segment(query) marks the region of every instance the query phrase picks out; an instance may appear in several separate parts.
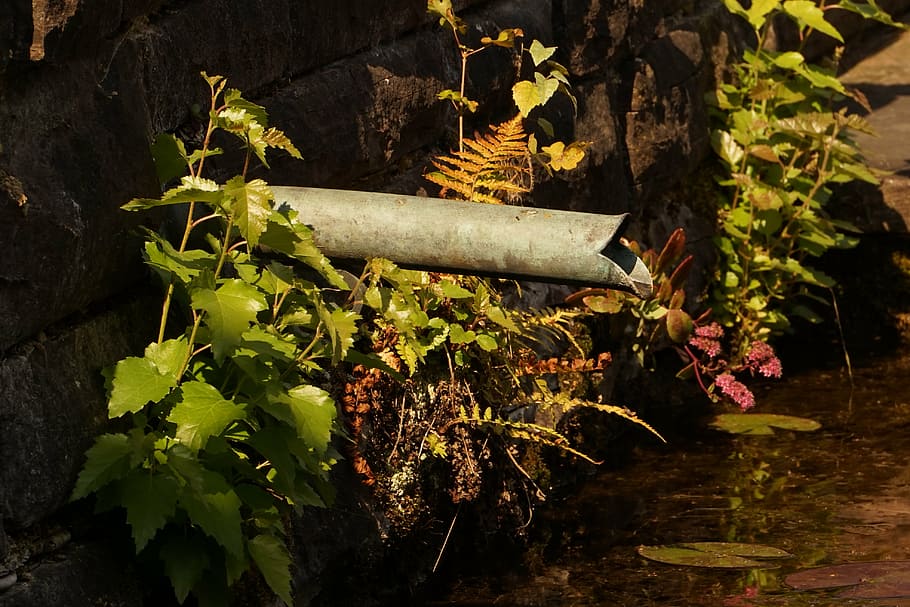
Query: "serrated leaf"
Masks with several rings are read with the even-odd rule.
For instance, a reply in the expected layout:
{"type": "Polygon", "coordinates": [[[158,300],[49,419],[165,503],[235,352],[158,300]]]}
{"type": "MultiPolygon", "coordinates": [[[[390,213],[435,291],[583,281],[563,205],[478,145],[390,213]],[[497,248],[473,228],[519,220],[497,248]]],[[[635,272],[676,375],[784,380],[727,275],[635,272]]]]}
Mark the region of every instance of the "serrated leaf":
{"type": "Polygon", "coordinates": [[[234,215],[235,222],[243,236],[251,246],[257,246],[261,234],[265,229],[268,219],[272,212],[272,207],[270,202],[273,197],[272,192],[267,183],[259,178],[246,183],[243,177],[238,175],[232,178],[225,184],[224,193],[227,205],[234,215]]]}
{"type": "Polygon", "coordinates": [[[844,41],[840,33],[835,27],[825,20],[824,13],[813,0],[785,0],[782,5],[784,12],[796,21],[800,28],[809,27],[834,38],[843,44],[844,41]]]}
{"type": "Polygon", "coordinates": [[[82,498],[113,481],[126,476],[131,468],[131,459],[134,448],[126,434],[103,434],[96,438],[94,445],[86,451],[86,461],[80,472],[70,500],[76,500],[82,498]]]}
{"type": "Polygon", "coordinates": [[[153,199],[137,198],[121,206],[121,209],[131,211],[142,210],[159,206],[192,202],[203,202],[219,206],[223,198],[223,193],[217,183],[211,180],[197,177],[184,176],[181,180],[181,185],[171,189],[164,193],[160,199],[153,199]]]}
{"type": "Polygon", "coordinates": [[[353,344],[353,339],[359,330],[357,322],[361,317],[355,312],[339,308],[329,311],[323,306],[319,306],[317,310],[328,334],[332,345],[332,361],[334,365],[342,360],[353,344]]]}
{"type": "Polygon", "coordinates": [[[130,525],[137,553],[141,552],[146,545],[175,513],[177,502],[177,485],[173,478],[142,469],[137,469],[119,483],[121,503],[126,510],[127,521],[130,525]]]}
{"type": "Polygon", "coordinates": [[[175,381],[178,380],[177,373],[181,370],[187,354],[188,344],[184,337],[167,340],[161,343],[153,342],[147,346],[144,353],[144,357],[152,362],[160,373],[166,376],[173,377],[175,381]]]}
{"type": "Polygon", "coordinates": [[[188,537],[183,535],[171,534],[161,547],[159,553],[163,562],[165,573],[170,580],[176,597],[179,603],[183,603],[191,591],[201,579],[204,572],[209,567],[210,561],[207,551],[200,549],[199,538],[188,537]]]}
{"type": "Polygon", "coordinates": [[[334,287],[346,290],[349,288],[344,279],[335,269],[314,243],[311,229],[296,220],[296,214],[292,213],[287,214],[276,210],[272,214],[267,225],[266,231],[261,234],[260,243],[306,264],[321,273],[334,287]]]}
{"type": "Polygon", "coordinates": [[[298,437],[305,441],[320,457],[326,453],[331,437],[331,432],[336,414],[336,406],[330,395],[325,391],[315,386],[307,385],[300,385],[286,392],[269,394],[268,402],[262,406],[274,416],[294,428],[298,437]]]}
{"type": "Polygon", "coordinates": [[[528,52],[531,56],[535,66],[538,66],[552,56],[556,50],[557,47],[544,47],[542,43],[535,39],[528,48],[528,52]]]}
{"type": "Polygon", "coordinates": [[[218,390],[209,384],[197,381],[189,381],[181,385],[181,397],[167,418],[177,424],[176,438],[194,452],[204,448],[209,438],[220,434],[232,422],[245,416],[244,409],[232,401],[224,399],[218,390]]]}
{"type": "Polygon", "coordinates": [[[437,284],[444,297],[455,299],[470,298],[474,298],[474,293],[449,280],[442,280],[437,284]]]}
{"type": "Polygon", "coordinates": [[[190,520],[234,556],[240,559],[244,559],[243,538],[241,527],[242,519],[240,509],[242,504],[239,498],[233,490],[221,493],[199,493],[187,490],[180,491],[179,502],[189,516],[190,520]]]}
{"type": "Polygon", "coordinates": [[[290,556],[283,541],[274,535],[266,534],[260,534],[248,541],[247,545],[251,556],[257,568],[262,574],[272,591],[288,606],[293,604],[291,593],[290,556]]]}
{"type": "Polygon", "coordinates": [[[119,417],[129,412],[134,413],[139,411],[150,402],[157,402],[164,398],[177,384],[177,378],[172,374],[161,372],[151,359],[135,357],[128,357],[118,362],[112,372],[110,395],[108,405],[108,413],[110,418],[119,417]]]}
{"type": "Polygon", "coordinates": [[[191,297],[193,306],[206,312],[204,323],[210,329],[213,353],[219,363],[240,341],[242,334],[248,330],[259,312],[267,308],[264,297],[260,291],[238,279],[229,279],[214,291],[209,289],[200,289],[193,291],[191,297]]]}
{"type": "Polygon", "coordinates": [[[512,332],[520,333],[520,329],[515,323],[512,318],[510,318],[502,307],[494,305],[490,305],[486,311],[487,318],[496,324],[512,332]]]}
{"type": "Polygon", "coordinates": [[[449,338],[452,344],[465,344],[474,342],[477,336],[475,332],[471,330],[464,330],[459,324],[451,324],[449,327],[449,338]]]}
{"type": "Polygon", "coordinates": [[[145,261],[151,267],[161,272],[166,283],[172,280],[171,273],[183,283],[187,283],[207,269],[214,269],[217,259],[214,254],[201,250],[189,250],[180,252],[163,239],[145,242],[145,261]]]}
{"type": "Polygon", "coordinates": [[[164,133],[156,137],[151,147],[151,152],[154,160],[159,183],[163,186],[173,179],[185,173],[188,168],[186,151],[184,143],[172,134],[164,133]]]}

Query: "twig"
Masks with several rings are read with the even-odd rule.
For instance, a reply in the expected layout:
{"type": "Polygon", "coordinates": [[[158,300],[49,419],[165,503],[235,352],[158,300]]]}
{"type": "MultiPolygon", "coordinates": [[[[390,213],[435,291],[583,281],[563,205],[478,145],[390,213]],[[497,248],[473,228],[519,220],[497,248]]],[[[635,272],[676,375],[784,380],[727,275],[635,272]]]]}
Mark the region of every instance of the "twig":
{"type": "Polygon", "coordinates": [[[435,573],[441,561],[444,552],[448,542],[451,535],[460,510],[461,505],[459,504],[454,515],[449,527],[443,543],[441,547],[436,560],[432,569],[432,572],[435,573]]]}

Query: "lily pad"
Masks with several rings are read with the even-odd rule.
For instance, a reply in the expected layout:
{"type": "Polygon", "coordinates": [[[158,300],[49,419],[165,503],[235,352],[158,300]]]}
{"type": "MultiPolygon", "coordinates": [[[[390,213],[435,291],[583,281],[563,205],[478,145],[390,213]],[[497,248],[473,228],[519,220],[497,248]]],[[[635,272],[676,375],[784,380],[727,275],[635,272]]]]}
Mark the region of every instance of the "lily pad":
{"type": "Polygon", "coordinates": [[[769,435],[774,434],[773,428],[805,432],[819,429],[822,425],[811,419],[793,416],[777,414],[743,413],[729,413],[716,416],[711,425],[721,430],[735,434],[760,435],[769,435]]]}
{"type": "Polygon", "coordinates": [[[848,563],[810,569],[788,575],[784,580],[787,585],[798,590],[810,590],[849,587],[839,593],[839,596],[858,598],[889,598],[910,597],[910,561],[880,561],[848,563]]]}
{"type": "Polygon", "coordinates": [[[738,569],[773,568],[780,566],[768,560],[783,559],[793,557],[790,553],[773,547],[755,544],[720,542],[696,542],[657,546],[640,546],[637,550],[640,555],[648,559],[672,565],[738,569]]]}

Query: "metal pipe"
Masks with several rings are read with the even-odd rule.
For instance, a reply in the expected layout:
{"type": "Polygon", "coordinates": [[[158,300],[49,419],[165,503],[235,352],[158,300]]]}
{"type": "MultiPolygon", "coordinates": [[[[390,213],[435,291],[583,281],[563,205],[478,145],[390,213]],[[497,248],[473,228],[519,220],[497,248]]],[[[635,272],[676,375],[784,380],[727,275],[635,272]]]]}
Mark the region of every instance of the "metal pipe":
{"type": "Polygon", "coordinates": [[[551,282],[606,286],[646,297],[653,291],[649,270],[634,253],[618,241],[628,222],[628,215],[604,215],[448,200],[382,193],[282,186],[272,186],[276,203],[288,205],[299,213],[299,220],[313,228],[316,243],[327,256],[352,259],[387,258],[405,267],[470,274],[480,274],[529,279],[551,282]]]}

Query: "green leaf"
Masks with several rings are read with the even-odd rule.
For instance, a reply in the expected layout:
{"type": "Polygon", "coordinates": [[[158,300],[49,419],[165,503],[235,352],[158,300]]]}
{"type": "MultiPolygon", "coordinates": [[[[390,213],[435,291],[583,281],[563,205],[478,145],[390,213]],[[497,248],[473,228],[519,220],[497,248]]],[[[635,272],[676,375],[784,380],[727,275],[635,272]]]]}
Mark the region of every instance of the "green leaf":
{"type": "Polygon", "coordinates": [[[244,178],[238,175],[232,178],[225,184],[224,193],[227,205],[234,215],[235,221],[242,235],[252,247],[258,245],[261,233],[265,230],[268,219],[271,215],[272,211],[271,201],[273,197],[271,190],[266,182],[260,179],[255,179],[249,182],[245,182],[244,178]]]}
{"type": "Polygon", "coordinates": [[[760,30],[764,24],[768,14],[780,8],[780,0],[753,0],[750,7],[746,12],[747,19],[755,30],[760,30]]]}
{"type": "Polygon", "coordinates": [[[474,293],[447,279],[439,282],[438,286],[443,296],[454,299],[474,298],[474,293]]]}
{"type": "Polygon", "coordinates": [[[171,189],[164,193],[160,199],[146,199],[140,198],[134,199],[120,208],[130,211],[142,210],[159,206],[192,202],[203,202],[219,206],[223,198],[223,193],[217,183],[211,180],[197,177],[184,176],[181,181],[181,185],[171,189]]]}
{"type": "Polygon", "coordinates": [[[405,380],[404,376],[389,365],[377,355],[372,353],[363,353],[353,348],[349,349],[345,357],[345,361],[354,364],[359,364],[365,367],[379,369],[388,374],[397,381],[404,382],[405,380]]]}
{"type": "Polygon", "coordinates": [[[331,437],[331,431],[336,414],[336,407],[334,401],[326,391],[311,385],[300,385],[288,391],[269,395],[268,401],[263,407],[273,416],[295,428],[297,436],[303,440],[321,456],[326,453],[331,437]]]}
{"type": "Polygon", "coordinates": [[[538,66],[552,56],[556,50],[557,47],[545,47],[535,38],[528,49],[528,52],[531,56],[535,66],[538,66]]]}
{"type": "Polygon", "coordinates": [[[712,427],[734,434],[763,435],[769,435],[774,433],[773,428],[805,432],[819,429],[821,425],[817,422],[810,419],[786,415],[774,414],[742,413],[719,414],[711,423],[712,427]]]}
{"type": "Polygon", "coordinates": [[[178,602],[182,604],[192,590],[201,579],[204,572],[209,567],[210,563],[208,552],[200,547],[199,538],[171,533],[162,546],[159,553],[163,562],[165,572],[171,582],[178,602]]]}
{"type": "Polygon", "coordinates": [[[240,559],[244,559],[243,537],[241,526],[242,521],[240,509],[242,504],[239,498],[233,490],[221,493],[199,493],[188,490],[180,491],[179,502],[189,516],[190,520],[234,556],[240,559]]]}
{"type": "Polygon", "coordinates": [[[336,288],[348,290],[348,286],[344,279],[332,266],[330,262],[321,252],[315,244],[311,229],[296,220],[296,213],[275,210],[271,215],[265,232],[261,234],[260,243],[270,248],[285,254],[306,264],[319,272],[336,288]]]}
{"type": "Polygon", "coordinates": [[[498,350],[500,346],[496,338],[486,333],[481,333],[476,336],[476,343],[485,351],[489,352],[498,350]]]}
{"type": "Polygon", "coordinates": [[[254,562],[273,592],[287,605],[293,605],[293,600],[291,594],[290,556],[283,541],[273,535],[267,534],[260,534],[248,541],[248,548],[254,562]]]}
{"type": "Polygon", "coordinates": [[[113,481],[126,476],[131,468],[131,459],[134,448],[126,434],[103,434],[96,439],[94,444],[86,453],[86,461],[79,475],[70,500],[76,500],[84,497],[113,481]]]}
{"type": "Polygon", "coordinates": [[[772,60],[775,65],[784,69],[792,69],[805,63],[805,58],[800,52],[793,51],[772,54],[772,60]]]}
{"type": "Polygon", "coordinates": [[[186,284],[206,270],[214,270],[218,259],[214,254],[201,250],[188,250],[180,252],[165,240],[157,237],[145,243],[145,260],[148,265],[162,274],[162,278],[165,283],[169,283],[172,279],[172,274],[182,282],[186,284]]]}
{"type": "Polygon", "coordinates": [[[785,13],[795,20],[801,29],[809,27],[834,38],[843,44],[844,41],[840,33],[835,27],[825,20],[824,13],[813,0],[784,0],[782,7],[785,13]]]}
{"type": "Polygon", "coordinates": [[[668,564],[688,566],[737,569],[741,568],[758,569],[780,567],[775,563],[769,561],[792,558],[791,554],[773,547],[755,544],[716,542],[697,542],[658,546],[640,546],[637,550],[640,555],[648,559],[668,564]]]}
{"type": "Polygon", "coordinates": [[[357,321],[362,317],[355,312],[338,308],[329,312],[323,305],[317,308],[321,319],[330,338],[332,346],[332,363],[336,364],[345,358],[347,352],[353,344],[353,339],[358,331],[357,321]]]}
{"type": "Polygon", "coordinates": [[[909,26],[907,24],[896,22],[876,4],[875,0],[867,0],[862,3],[856,3],[851,0],[842,0],[835,5],[832,5],[827,8],[839,8],[853,12],[861,15],[866,19],[871,19],[890,26],[906,30],[909,26]]]}
{"type": "Polygon", "coordinates": [[[261,292],[239,279],[231,279],[225,281],[217,290],[199,289],[192,292],[192,304],[195,308],[205,310],[206,314],[204,321],[206,326],[210,329],[213,351],[216,361],[220,362],[240,341],[241,335],[249,329],[251,323],[255,322],[258,313],[268,307],[261,292]]]}
{"type": "Polygon", "coordinates": [[[218,390],[209,384],[197,381],[189,381],[181,385],[181,397],[167,419],[177,424],[176,438],[194,452],[204,448],[209,438],[220,434],[233,421],[245,417],[244,409],[232,401],[224,399],[218,390]]]}
{"type": "Polygon", "coordinates": [[[134,413],[138,412],[150,402],[157,402],[164,398],[177,384],[177,379],[173,373],[162,373],[153,361],[148,358],[128,357],[118,362],[112,372],[110,395],[108,405],[109,418],[119,417],[129,412],[134,413]]]}
{"type": "Polygon", "coordinates": [[[183,142],[172,134],[165,133],[157,135],[151,147],[151,151],[155,164],[159,182],[163,186],[173,179],[185,173],[188,168],[186,150],[183,142]]]}
{"type": "Polygon", "coordinates": [[[226,107],[241,111],[252,121],[264,127],[268,127],[268,115],[264,107],[244,99],[241,92],[236,89],[228,89],[224,94],[223,99],[226,107]]]}
{"type": "Polygon", "coordinates": [[[177,485],[173,478],[144,469],[136,469],[119,484],[121,502],[126,510],[127,520],[131,528],[137,553],[141,552],[146,545],[175,513],[177,502],[177,485]]]}
{"type": "Polygon", "coordinates": [[[477,334],[471,330],[466,331],[459,324],[451,324],[449,327],[449,338],[452,344],[466,344],[475,341],[477,334]]]}
{"type": "Polygon", "coordinates": [[[178,380],[177,373],[182,369],[188,350],[188,345],[187,340],[183,337],[167,340],[161,343],[153,342],[146,347],[144,354],[145,358],[153,363],[159,373],[172,378],[176,381],[178,380]]]}

